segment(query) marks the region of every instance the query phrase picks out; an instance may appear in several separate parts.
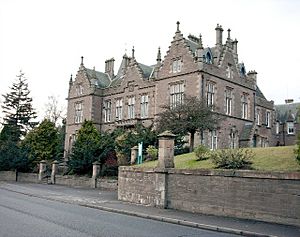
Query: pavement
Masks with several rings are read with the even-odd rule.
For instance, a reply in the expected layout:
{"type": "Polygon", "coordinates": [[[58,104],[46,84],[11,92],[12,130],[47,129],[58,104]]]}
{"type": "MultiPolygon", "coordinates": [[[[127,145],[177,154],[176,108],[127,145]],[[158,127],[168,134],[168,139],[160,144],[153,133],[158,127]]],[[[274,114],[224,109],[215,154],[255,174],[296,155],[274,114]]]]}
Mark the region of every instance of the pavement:
{"type": "Polygon", "coordinates": [[[175,210],[169,209],[162,209],[153,207],[145,206],[119,201],[117,198],[117,191],[111,190],[93,189],[78,187],[70,187],[58,185],[54,185],[10,182],[0,182],[0,188],[25,195],[55,201],[74,204],[90,208],[93,208],[116,213],[140,217],[160,221],[186,226],[221,232],[234,234],[242,236],[273,237],[300,237],[300,228],[293,226],[283,225],[258,221],[208,215],[199,214],[175,210]]]}

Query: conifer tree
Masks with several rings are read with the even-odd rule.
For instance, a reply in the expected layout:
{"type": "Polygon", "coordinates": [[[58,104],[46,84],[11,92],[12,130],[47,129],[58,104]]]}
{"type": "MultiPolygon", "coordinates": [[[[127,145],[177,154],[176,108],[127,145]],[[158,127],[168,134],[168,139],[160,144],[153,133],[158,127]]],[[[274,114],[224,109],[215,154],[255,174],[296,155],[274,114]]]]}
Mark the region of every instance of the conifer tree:
{"type": "Polygon", "coordinates": [[[71,171],[76,174],[84,174],[92,172],[92,163],[95,161],[100,161],[101,159],[102,147],[101,142],[101,138],[100,134],[95,127],[91,121],[84,121],[81,128],[78,132],[78,136],[72,148],[72,151],[70,155],[68,164],[71,171]]]}
{"type": "Polygon", "coordinates": [[[21,70],[19,75],[17,75],[17,80],[15,81],[10,89],[10,92],[5,95],[3,95],[4,99],[2,106],[4,116],[3,123],[15,127],[19,133],[18,136],[19,138],[26,135],[29,129],[33,127],[36,124],[32,120],[36,118],[36,113],[32,106],[32,99],[30,96],[30,91],[28,88],[28,84],[23,72],[21,70]]]}

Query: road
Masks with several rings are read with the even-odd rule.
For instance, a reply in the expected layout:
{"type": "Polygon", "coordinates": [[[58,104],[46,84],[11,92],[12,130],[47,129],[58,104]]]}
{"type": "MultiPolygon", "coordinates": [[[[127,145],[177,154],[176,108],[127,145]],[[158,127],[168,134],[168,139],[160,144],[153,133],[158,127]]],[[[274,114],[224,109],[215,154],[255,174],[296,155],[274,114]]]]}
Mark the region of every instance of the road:
{"type": "Polygon", "coordinates": [[[229,237],[234,235],[198,229],[177,225],[141,218],[103,211],[76,205],[47,200],[46,199],[29,196],[3,189],[0,189],[0,237],[54,237],[58,236],[69,237],[76,237],[99,236],[104,237],[123,236],[134,237],[134,236],[145,237],[156,236],[173,237],[177,236],[186,237],[193,237],[197,236],[202,237],[229,237]]]}

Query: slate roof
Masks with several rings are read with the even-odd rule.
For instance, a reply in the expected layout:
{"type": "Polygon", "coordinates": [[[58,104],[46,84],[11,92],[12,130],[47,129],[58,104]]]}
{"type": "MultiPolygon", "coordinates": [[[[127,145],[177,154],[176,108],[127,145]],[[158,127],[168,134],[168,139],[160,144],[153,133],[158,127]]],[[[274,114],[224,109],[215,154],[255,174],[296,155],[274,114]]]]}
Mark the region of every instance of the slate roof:
{"type": "Polygon", "coordinates": [[[140,63],[138,63],[138,65],[142,71],[143,75],[143,77],[149,79],[149,78],[151,75],[154,69],[154,67],[145,65],[140,63]]]}
{"type": "Polygon", "coordinates": [[[276,117],[276,119],[280,122],[293,121],[298,119],[300,115],[299,112],[300,108],[300,104],[299,102],[297,103],[291,103],[287,104],[275,105],[276,117]]]}
{"type": "Polygon", "coordinates": [[[263,94],[257,85],[256,90],[256,96],[257,96],[266,100],[265,96],[263,94]]]}
{"type": "Polygon", "coordinates": [[[105,88],[109,86],[111,82],[110,78],[109,78],[108,74],[97,71],[95,71],[91,69],[86,68],[86,71],[90,80],[94,78],[95,75],[97,80],[96,83],[97,81],[97,87],[101,88],[105,88]]]}
{"type": "Polygon", "coordinates": [[[195,53],[197,49],[197,48],[199,45],[197,43],[192,41],[188,39],[185,39],[185,41],[189,47],[192,52],[195,53]]]}

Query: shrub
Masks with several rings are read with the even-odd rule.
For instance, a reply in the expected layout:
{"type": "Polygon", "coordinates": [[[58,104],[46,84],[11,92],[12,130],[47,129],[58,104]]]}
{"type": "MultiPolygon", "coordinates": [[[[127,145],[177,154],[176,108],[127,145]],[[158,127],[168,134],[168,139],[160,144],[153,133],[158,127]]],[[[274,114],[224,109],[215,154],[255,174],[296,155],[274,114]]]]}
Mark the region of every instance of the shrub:
{"type": "Polygon", "coordinates": [[[205,160],[209,158],[211,154],[211,152],[207,147],[203,145],[201,145],[197,146],[194,150],[194,152],[197,158],[197,160],[205,160]]]}
{"type": "Polygon", "coordinates": [[[224,149],[222,150],[218,150],[211,153],[211,157],[213,164],[217,167],[215,168],[234,169],[245,169],[250,168],[251,162],[252,164],[251,160],[254,156],[254,154],[251,150],[247,149],[224,149]]]}
{"type": "Polygon", "coordinates": [[[151,145],[149,145],[146,150],[147,154],[147,159],[152,160],[156,160],[158,157],[158,150],[155,146],[151,145]]]}
{"type": "Polygon", "coordinates": [[[300,132],[298,136],[297,147],[295,151],[296,157],[296,159],[300,166],[300,132]]]}

